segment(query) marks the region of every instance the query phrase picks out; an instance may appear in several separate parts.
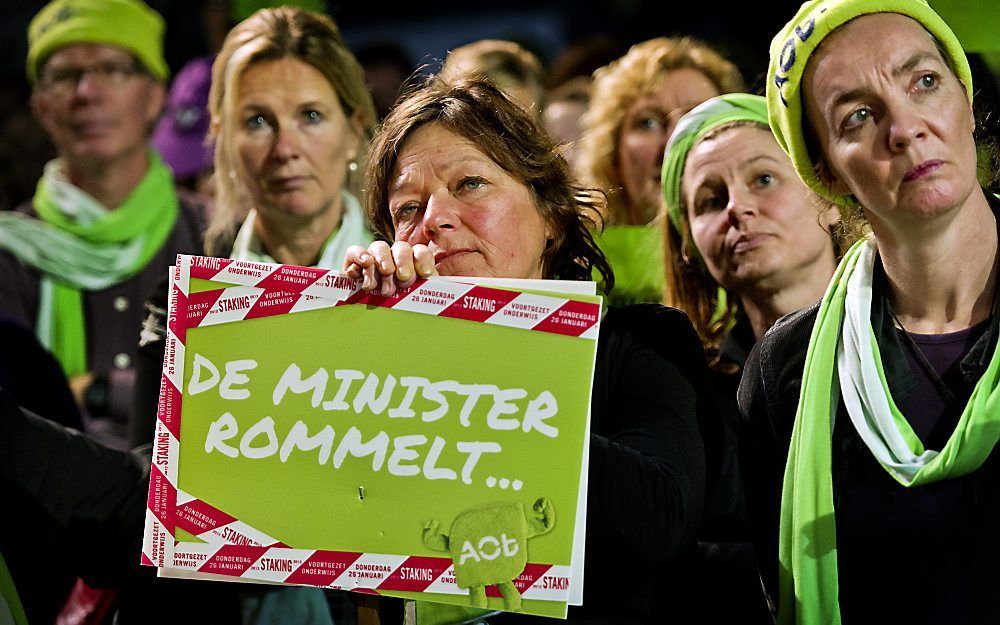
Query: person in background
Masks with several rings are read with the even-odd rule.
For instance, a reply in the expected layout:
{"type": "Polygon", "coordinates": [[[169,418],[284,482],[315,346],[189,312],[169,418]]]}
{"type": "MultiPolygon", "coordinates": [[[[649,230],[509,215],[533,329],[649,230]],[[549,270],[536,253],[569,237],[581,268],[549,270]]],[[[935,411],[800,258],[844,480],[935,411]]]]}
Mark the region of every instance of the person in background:
{"type": "Polygon", "coordinates": [[[709,621],[769,622],[752,549],[738,461],[738,412],[736,397],[743,366],[752,347],[778,318],[820,300],[835,268],[837,247],[830,232],[837,213],[801,181],[769,130],[765,98],[747,94],[727,94],[707,100],[680,119],[665,151],[662,182],[667,218],[665,232],[666,266],[664,302],[687,312],[701,338],[712,369],[712,385],[719,399],[720,413],[703,430],[706,446],[708,482],[706,508],[699,534],[698,605],[703,606],[701,617],[709,621]]]}
{"type": "Polygon", "coordinates": [[[208,254],[225,254],[234,259],[327,267],[338,266],[348,246],[372,241],[355,194],[363,169],[368,138],[375,121],[373,102],[363,82],[363,71],[342,38],[336,25],[327,17],[291,6],[261,10],[232,29],[213,67],[213,79],[209,100],[212,134],[216,141],[217,204],[205,238],[208,254]]]}
{"type": "Polygon", "coordinates": [[[195,197],[177,190],[170,172],[148,140],[163,107],[167,67],[162,55],[163,20],[140,0],[54,0],[32,19],[28,36],[27,75],[33,86],[31,107],[56,146],[58,157],[48,164],[31,201],[0,217],[0,310],[36,332],[41,343],[55,354],[86,412],[88,432],[109,443],[122,446],[134,376],[135,330],[142,320],[142,301],[178,254],[200,250],[204,205],[195,197]]]}
{"type": "Polygon", "coordinates": [[[710,359],[721,370],[741,371],[746,355],[777,319],[820,300],[836,266],[838,247],[833,231],[839,217],[834,207],[802,183],[771,133],[767,121],[766,102],[763,97],[740,93],[714,97],[682,117],[668,144],[662,172],[662,186],[667,217],[665,243],[667,252],[665,302],[688,312],[710,359]]]}
{"type": "Polygon", "coordinates": [[[780,623],[995,623],[1000,612],[1000,549],[996,521],[1000,513],[1000,465],[994,452],[1000,433],[1000,351],[998,347],[998,200],[979,185],[972,99],[975,89],[966,55],[950,27],[922,0],[814,0],[805,3],[773,41],[766,87],[771,128],[802,180],[820,195],[840,205],[842,221],[868,234],[846,252],[821,302],[780,320],[755,347],[747,361],[738,397],[745,420],[740,444],[746,497],[763,578],[780,623]]]}
{"type": "Polygon", "coordinates": [[[626,52],[628,47],[611,37],[604,35],[592,35],[574,41],[556,55],[548,67],[546,87],[550,90],[557,88],[562,85],[577,77],[582,77],[590,80],[595,70],[609,64],[620,57],[626,52]]]}
{"type": "Polygon", "coordinates": [[[171,86],[167,106],[154,131],[152,143],[173,173],[178,185],[210,197],[214,195],[213,164],[214,147],[208,136],[209,126],[208,96],[211,85],[211,68],[215,56],[195,58],[186,64],[175,77],[171,86]]]}
{"type": "Polygon", "coordinates": [[[396,42],[378,42],[360,46],[354,54],[364,70],[365,82],[372,96],[378,120],[385,119],[398,98],[405,85],[416,69],[405,49],[396,42]]]}
{"type": "MultiPolygon", "coordinates": [[[[489,81],[474,78],[452,83],[437,79],[399,103],[386,120],[374,142],[366,187],[366,203],[371,221],[384,240],[350,250],[343,266],[368,290],[386,295],[432,274],[533,279],[588,280],[595,269],[613,284],[610,267],[590,235],[604,202],[601,191],[579,187],[551,139],[524,110],[489,81]]],[[[686,597],[674,584],[653,588],[653,575],[669,571],[678,585],[689,576],[688,557],[694,552],[693,533],[701,513],[704,484],[704,455],[698,427],[710,406],[702,348],[684,313],[653,304],[609,309],[601,323],[592,398],[584,599],[582,607],[569,609],[570,623],[644,623],[686,597]],[[628,562],[630,583],[618,584],[621,562],[628,562]]],[[[416,341],[410,358],[449,357],[435,352],[434,341],[416,341]]],[[[457,621],[433,620],[437,605],[419,603],[416,623],[457,621]]],[[[549,622],[520,615],[504,614],[488,618],[489,623],[549,622]]],[[[397,348],[392,358],[406,357],[397,348]]]]}
{"type": "Polygon", "coordinates": [[[563,148],[563,155],[570,167],[571,171],[577,172],[579,156],[579,141],[582,135],[582,118],[588,108],[590,96],[590,79],[586,77],[575,77],[550,92],[542,116],[542,123],[548,133],[563,148]]]}
{"type": "Polygon", "coordinates": [[[515,42],[503,40],[484,39],[451,50],[443,63],[439,75],[443,80],[452,82],[476,75],[487,78],[506,94],[524,107],[536,121],[540,119],[546,96],[543,65],[534,54],[515,42]]]}
{"type": "Polygon", "coordinates": [[[617,303],[662,301],[662,271],[663,262],[662,233],[658,220],[661,210],[660,172],[665,145],[678,119],[701,102],[723,93],[742,91],[745,85],[736,67],[706,45],[693,39],[657,38],[635,45],[621,58],[595,72],[589,109],[584,118],[584,132],[580,147],[580,168],[585,181],[608,192],[608,207],[604,216],[605,228],[597,240],[614,267],[617,278],[617,289],[609,294],[610,302],[617,303]]]}

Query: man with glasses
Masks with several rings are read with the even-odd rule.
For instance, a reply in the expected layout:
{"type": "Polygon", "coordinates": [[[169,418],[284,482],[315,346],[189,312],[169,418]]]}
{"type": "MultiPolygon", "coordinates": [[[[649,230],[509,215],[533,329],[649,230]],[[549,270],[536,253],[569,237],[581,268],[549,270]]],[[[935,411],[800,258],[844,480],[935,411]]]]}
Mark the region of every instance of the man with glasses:
{"type": "Polygon", "coordinates": [[[165,103],[168,69],[162,54],[164,24],[161,16],[139,0],[53,0],[36,15],[29,26],[27,74],[33,86],[31,108],[54,143],[58,157],[47,165],[32,201],[0,217],[0,310],[35,330],[40,341],[57,357],[87,415],[86,428],[102,442],[121,445],[130,402],[138,332],[143,316],[142,303],[173,262],[176,253],[200,253],[203,206],[191,196],[178,195],[169,170],[150,145],[150,135],[165,103]]]}

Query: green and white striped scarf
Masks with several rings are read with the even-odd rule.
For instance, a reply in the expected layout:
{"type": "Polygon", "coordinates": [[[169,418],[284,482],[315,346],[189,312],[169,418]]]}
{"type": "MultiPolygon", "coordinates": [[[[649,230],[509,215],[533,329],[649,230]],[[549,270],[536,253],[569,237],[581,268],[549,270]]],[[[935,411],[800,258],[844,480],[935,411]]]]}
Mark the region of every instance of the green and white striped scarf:
{"type": "Polygon", "coordinates": [[[0,212],[0,247],[41,273],[39,313],[35,328],[40,342],[53,352],[68,377],[87,372],[86,341],[81,291],[103,290],[126,280],[141,271],[160,249],[172,231],[178,212],[178,203],[170,171],[154,151],[149,151],[149,170],[132,193],[121,206],[111,210],[68,181],[57,158],[47,164],[33,200],[39,220],[16,212],[0,212]]]}
{"type": "Polygon", "coordinates": [[[888,473],[905,487],[914,487],[975,472],[989,456],[1000,437],[1000,350],[995,350],[946,445],[939,451],[925,449],[904,416],[899,411],[888,389],[878,345],[870,321],[874,264],[877,250],[873,241],[861,241],[851,248],[841,262],[822,301],[808,347],[801,390],[783,482],[779,536],[780,589],[778,619],[779,624],[834,625],[841,623],[840,613],[835,516],[832,479],[832,435],[834,419],[841,397],[860,438],[888,473]]]}

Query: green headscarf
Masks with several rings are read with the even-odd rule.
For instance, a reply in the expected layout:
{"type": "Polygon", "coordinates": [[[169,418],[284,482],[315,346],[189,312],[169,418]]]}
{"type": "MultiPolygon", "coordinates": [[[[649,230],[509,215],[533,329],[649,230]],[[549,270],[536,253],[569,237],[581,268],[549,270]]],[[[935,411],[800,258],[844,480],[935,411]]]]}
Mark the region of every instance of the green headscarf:
{"type": "Polygon", "coordinates": [[[795,16],[771,41],[766,93],[771,128],[780,146],[790,157],[797,173],[804,182],[821,196],[843,206],[852,206],[856,203],[850,195],[836,195],[818,178],[806,144],[803,126],[802,79],[811,54],[829,34],[850,20],[865,15],[879,13],[895,13],[907,16],[917,21],[941,43],[947,53],[950,64],[965,87],[971,104],[973,87],[970,66],[959,41],[947,24],[930,8],[925,0],[811,0],[803,4],[795,16]]]}

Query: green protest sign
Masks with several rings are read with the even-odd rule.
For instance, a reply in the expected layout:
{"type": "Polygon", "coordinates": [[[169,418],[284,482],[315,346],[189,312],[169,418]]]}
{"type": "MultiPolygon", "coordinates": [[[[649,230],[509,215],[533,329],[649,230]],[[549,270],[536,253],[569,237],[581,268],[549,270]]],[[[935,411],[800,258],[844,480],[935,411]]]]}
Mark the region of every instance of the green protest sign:
{"type": "Polygon", "coordinates": [[[360,590],[468,605],[561,616],[583,581],[571,572],[582,551],[583,522],[578,514],[600,304],[597,297],[531,292],[430,279],[388,299],[364,295],[352,281],[322,270],[181,256],[173,278],[169,332],[143,558],[147,564],[255,580],[360,590]]]}

